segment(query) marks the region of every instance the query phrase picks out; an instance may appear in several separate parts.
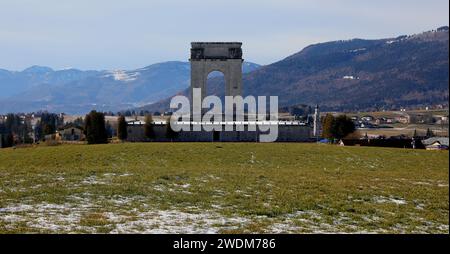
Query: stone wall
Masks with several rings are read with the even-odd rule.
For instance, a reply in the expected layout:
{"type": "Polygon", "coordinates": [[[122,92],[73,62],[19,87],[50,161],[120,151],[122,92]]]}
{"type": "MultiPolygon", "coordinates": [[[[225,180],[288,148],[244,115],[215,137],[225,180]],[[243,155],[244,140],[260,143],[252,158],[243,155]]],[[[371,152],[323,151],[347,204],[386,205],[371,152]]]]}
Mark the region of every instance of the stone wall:
{"type": "MultiPolygon", "coordinates": [[[[260,131],[249,131],[246,127],[244,131],[233,131],[229,132],[225,131],[219,132],[208,132],[203,130],[199,132],[189,131],[182,131],[177,133],[175,138],[171,140],[166,137],[166,125],[157,125],[153,126],[153,130],[156,136],[151,140],[144,137],[144,125],[132,125],[127,127],[128,135],[127,140],[133,142],[143,142],[147,141],[164,142],[172,141],[181,142],[210,142],[214,141],[221,142],[255,142],[259,141],[260,131]]],[[[313,140],[312,135],[313,129],[311,126],[297,125],[278,125],[278,137],[277,142],[307,142],[313,140]]]]}

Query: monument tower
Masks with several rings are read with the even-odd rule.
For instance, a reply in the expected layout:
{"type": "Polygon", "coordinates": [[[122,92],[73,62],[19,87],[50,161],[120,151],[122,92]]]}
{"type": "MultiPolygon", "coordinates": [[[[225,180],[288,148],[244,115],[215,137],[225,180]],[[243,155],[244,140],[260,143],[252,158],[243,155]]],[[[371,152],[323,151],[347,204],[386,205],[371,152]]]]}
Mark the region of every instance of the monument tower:
{"type": "Polygon", "coordinates": [[[225,80],[225,96],[233,96],[242,95],[242,51],[242,42],[191,42],[191,55],[190,59],[191,67],[191,88],[190,92],[191,104],[192,100],[193,88],[201,88],[202,101],[206,95],[207,87],[206,88],[208,74],[214,71],[218,71],[223,73],[225,80]]]}
{"type": "Polygon", "coordinates": [[[321,134],[320,130],[321,126],[320,119],[320,112],[319,107],[320,106],[316,105],[314,114],[313,129],[313,136],[315,137],[319,137],[321,134]]]}

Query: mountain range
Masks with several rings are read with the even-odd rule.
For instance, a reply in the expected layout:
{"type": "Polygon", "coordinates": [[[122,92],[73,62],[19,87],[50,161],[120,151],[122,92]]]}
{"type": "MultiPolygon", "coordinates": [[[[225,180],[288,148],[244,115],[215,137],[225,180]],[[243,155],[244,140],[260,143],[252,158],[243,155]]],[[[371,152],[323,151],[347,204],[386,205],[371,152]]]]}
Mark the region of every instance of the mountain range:
{"type": "MultiPolygon", "coordinates": [[[[22,71],[14,71],[0,70],[0,113],[15,112],[35,112],[41,110],[46,110],[52,112],[63,112],[71,114],[84,114],[93,109],[104,111],[118,111],[123,109],[151,103],[172,95],[188,87],[190,82],[190,64],[186,62],[172,61],[154,64],[143,68],[132,70],[92,71],[83,71],[75,69],[57,70],[41,66],[33,66],[22,71]]],[[[260,67],[257,63],[243,62],[243,73],[252,71],[260,67]]],[[[210,77],[218,76],[214,72],[210,77]]]]}
{"type": "MultiPolygon", "coordinates": [[[[323,110],[345,111],[399,108],[441,104],[448,105],[449,87],[449,27],[442,27],[435,30],[413,35],[404,35],[399,37],[374,40],[354,39],[328,42],[311,45],[296,53],[272,64],[261,66],[246,61],[243,67],[243,95],[270,95],[279,97],[280,106],[287,106],[299,104],[320,105],[323,110]]],[[[84,71],[73,69],[55,71],[47,67],[34,66],[20,72],[0,70],[0,113],[13,112],[29,112],[43,110],[73,114],[83,114],[93,109],[105,111],[115,111],[129,109],[156,111],[167,111],[170,98],[176,94],[189,94],[190,66],[188,62],[165,62],[130,71],[84,71]]],[[[208,93],[224,96],[224,78],[217,75],[210,75],[208,82],[208,93]]]]}
{"type": "MultiPolygon", "coordinates": [[[[347,111],[391,109],[442,104],[448,106],[449,88],[449,32],[448,27],[442,27],[435,30],[408,36],[404,35],[394,38],[372,40],[354,39],[329,42],[312,45],[278,62],[264,66],[252,72],[243,75],[243,95],[263,96],[279,96],[279,106],[290,106],[298,104],[320,105],[322,109],[333,111],[347,111]]],[[[208,81],[208,91],[220,96],[224,95],[224,82],[223,78],[216,77],[208,81]]],[[[170,97],[156,103],[139,108],[140,110],[157,111],[166,111],[169,104],[170,97]]],[[[180,93],[188,95],[188,89],[180,93]]]]}

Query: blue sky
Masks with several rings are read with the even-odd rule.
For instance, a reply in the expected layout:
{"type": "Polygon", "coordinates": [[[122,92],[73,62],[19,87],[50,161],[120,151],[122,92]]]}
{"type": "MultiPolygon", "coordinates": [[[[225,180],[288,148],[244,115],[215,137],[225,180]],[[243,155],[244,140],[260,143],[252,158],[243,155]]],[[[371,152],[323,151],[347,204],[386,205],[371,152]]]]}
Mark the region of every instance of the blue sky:
{"type": "Polygon", "coordinates": [[[12,70],[21,70],[32,65],[45,65],[57,69],[73,67],[83,69],[131,69],[143,67],[156,62],[175,60],[186,61],[189,57],[190,41],[243,41],[244,59],[262,64],[268,64],[279,60],[302,49],[309,44],[333,40],[356,38],[384,38],[430,30],[449,23],[449,0],[443,0],[305,0],[224,0],[220,1],[206,0],[167,0],[161,1],[137,0],[0,0],[0,68],[12,70]]]}

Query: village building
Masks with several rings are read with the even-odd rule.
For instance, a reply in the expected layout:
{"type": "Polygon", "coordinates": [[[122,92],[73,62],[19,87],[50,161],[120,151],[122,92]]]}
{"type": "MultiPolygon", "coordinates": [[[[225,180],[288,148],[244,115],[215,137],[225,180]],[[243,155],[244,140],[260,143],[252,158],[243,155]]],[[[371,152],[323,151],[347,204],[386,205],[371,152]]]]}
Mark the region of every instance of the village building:
{"type": "Polygon", "coordinates": [[[431,113],[408,113],[409,119],[408,123],[415,124],[432,124],[434,123],[434,119],[431,113]]]}
{"type": "Polygon", "coordinates": [[[144,133],[144,122],[139,120],[134,120],[130,121],[127,121],[127,141],[136,142],[142,141],[146,141],[146,139],[144,133]]]}
{"type": "Polygon", "coordinates": [[[361,120],[365,122],[370,122],[374,120],[374,117],[370,116],[371,115],[367,115],[362,117],[361,116],[361,120]]]}
{"type": "Polygon", "coordinates": [[[74,124],[69,124],[57,131],[57,136],[59,136],[62,141],[80,141],[85,139],[85,136],[82,128],[74,124]]]}
{"type": "Polygon", "coordinates": [[[391,124],[395,123],[395,120],[393,118],[381,117],[382,118],[378,118],[375,120],[375,124],[379,125],[382,124],[391,124]]]}
{"type": "Polygon", "coordinates": [[[401,123],[404,124],[409,124],[410,122],[410,118],[407,114],[406,116],[399,116],[394,118],[395,122],[401,123]]]}
{"type": "Polygon", "coordinates": [[[423,140],[422,142],[425,146],[426,150],[448,150],[449,148],[449,138],[447,137],[434,137],[423,140]]]}
{"type": "MultiPolygon", "coordinates": [[[[234,122],[233,125],[244,125],[244,130],[242,131],[188,131],[183,131],[176,133],[173,137],[169,137],[167,122],[163,121],[156,121],[152,123],[152,129],[155,136],[150,140],[158,142],[167,142],[171,141],[178,142],[258,142],[261,132],[258,130],[255,131],[249,130],[249,126],[250,122],[234,122]]],[[[313,130],[313,126],[297,121],[281,121],[277,123],[278,127],[278,135],[277,142],[311,142],[315,141],[313,130]]],[[[138,142],[149,141],[149,138],[145,137],[144,121],[134,120],[127,122],[127,141],[134,142],[138,142]]],[[[226,129],[224,125],[222,129],[226,129]]]]}

